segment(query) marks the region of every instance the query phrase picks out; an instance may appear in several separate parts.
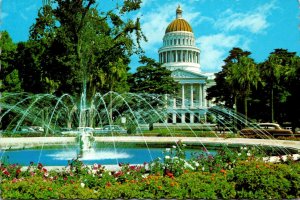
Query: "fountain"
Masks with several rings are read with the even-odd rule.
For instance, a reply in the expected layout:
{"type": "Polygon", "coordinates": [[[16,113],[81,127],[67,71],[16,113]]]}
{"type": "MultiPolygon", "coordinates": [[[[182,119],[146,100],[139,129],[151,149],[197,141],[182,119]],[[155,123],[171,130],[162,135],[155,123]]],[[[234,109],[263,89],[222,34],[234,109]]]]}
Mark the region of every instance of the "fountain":
{"type": "MultiPolygon", "coordinates": [[[[286,148],[280,142],[272,140],[271,136],[263,132],[258,132],[263,139],[255,141],[243,138],[239,138],[225,139],[221,137],[224,133],[220,133],[216,131],[216,125],[221,126],[226,135],[235,134],[239,131],[239,126],[244,126],[251,123],[241,115],[236,113],[229,109],[221,107],[216,107],[210,108],[205,111],[210,121],[206,123],[192,124],[170,124],[166,123],[169,112],[175,112],[167,106],[173,102],[166,102],[166,98],[157,95],[128,93],[120,94],[113,92],[109,92],[105,94],[96,93],[88,105],[86,101],[85,94],[81,95],[80,103],[76,103],[76,98],[66,94],[58,97],[48,94],[41,94],[31,95],[23,93],[17,94],[6,94],[1,97],[0,106],[2,110],[0,118],[3,122],[8,122],[2,134],[7,136],[2,138],[0,143],[2,151],[1,158],[5,155],[5,151],[15,148],[24,149],[32,147],[40,146],[41,150],[38,151],[36,163],[41,160],[41,155],[45,153],[49,145],[59,145],[68,147],[54,152],[50,153],[46,160],[52,158],[61,161],[63,156],[68,159],[79,158],[84,161],[91,160],[94,162],[95,158],[103,158],[100,162],[104,161],[103,159],[108,159],[115,160],[114,164],[118,164],[120,159],[132,157],[126,152],[119,151],[118,143],[128,143],[128,141],[139,145],[143,144],[146,149],[142,154],[149,154],[148,162],[162,155],[152,154],[149,147],[153,144],[161,144],[166,143],[171,146],[176,144],[179,139],[191,146],[206,147],[210,145],[215,145],[226,144],[238,146],[253,145],[259,148],[263,145],[271,146],[277,154],[291,154],[290,149],[286,148]],[[112,125],[118,125],[127,129],[129,137],[117,137],[118,134],[114,132],[106,135],[97,134],[96,129],[92,128],[102,127],[107,124],[112,125]],[[165,132],[163,133],[169,137],[152,137],[146,137],[143,131],[144,125],[153,126],[157,133],[165,132]],[[25,126],[37,126],[42,127],[43,132],[22,132],[20,129],[25,126]],[[72,134],[76,136],[77,140],[73,137],[62,137],[60,128],[67,128],[71,129],[72,134]],[[15,136],[26,136],[31,135],[45,136],[38,138],[30,138],[26,137],[20,138],[16,138],[10,143],[4,141],[15,136]],[[176,137],[176,131],[185,132],[194,137],[186,138],[176,137]],[[109,143],[112,148],[108,151],[104,149],[97,151],[97,146],[109,143]],[[200,137],[206,135],[215,137],[212,139],[200,137]],[[70,152],[69,146],[78,150],[70,152]],[[19,139],[20,145],[15,143],[19,139]]],[[[294,148],[294,145],[286,147],[294,148]]]]}

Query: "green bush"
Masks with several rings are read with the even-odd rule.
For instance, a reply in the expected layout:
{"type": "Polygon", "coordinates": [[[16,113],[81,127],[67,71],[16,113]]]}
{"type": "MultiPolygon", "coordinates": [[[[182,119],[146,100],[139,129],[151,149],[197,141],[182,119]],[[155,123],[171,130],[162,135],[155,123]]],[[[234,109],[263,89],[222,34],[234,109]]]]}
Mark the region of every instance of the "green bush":
{"type": "Polygon", "coordinates": [[[259,161],[248,162],[242,161],[244,162],[239,162],[233,170],[234,175],[231,181],[236,184],[237,198],[246,199],[271,199],[294,198],[299,198],[300,194],[300,170],[299,163],[291,164],[290,165],[279,163],[279,164],[259,162],[259,161]]]}

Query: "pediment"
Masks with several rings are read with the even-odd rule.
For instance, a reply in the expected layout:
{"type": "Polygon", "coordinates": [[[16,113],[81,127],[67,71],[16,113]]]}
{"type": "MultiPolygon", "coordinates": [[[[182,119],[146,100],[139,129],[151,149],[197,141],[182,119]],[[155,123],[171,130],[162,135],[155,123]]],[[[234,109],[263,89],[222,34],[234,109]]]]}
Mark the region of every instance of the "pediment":
{"type": "Polygon", "coordinates": [[[207,76],[200,74],[184,70],[178,69],[179,70],[174,70],[172,73],[172,77],[175,78],[179,78],[194,79],[207,79],[207,76]]]}

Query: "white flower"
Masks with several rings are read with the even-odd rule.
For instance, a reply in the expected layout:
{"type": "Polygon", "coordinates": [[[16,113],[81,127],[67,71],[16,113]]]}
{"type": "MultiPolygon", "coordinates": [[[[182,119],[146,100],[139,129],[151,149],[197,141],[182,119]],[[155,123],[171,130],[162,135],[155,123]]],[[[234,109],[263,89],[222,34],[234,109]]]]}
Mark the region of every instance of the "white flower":
{"type": "Polygon", "coordinates": [[[195,161],[194,162],[195,166],[198,167],[199,165],[199,163],[195,161]]]}
{"type": "Polygon", "coordinates": [[[177,160],[179,158],[176,156],[172,158],[175,160],[177,160]]]}
{"type": "Polygon", "coordinates": [[[184,165],[185,168],[190,168],[188,169],[194,170],[194,168],[187,162],[185,162],[184,165]]]}
{"type": "Polygon", "coordinates": [[[202,171],[206,170],[205,169],[204,165],[202,168],[202,171]]]}
{"type": "Polygon", "coordinates": [[[238,156],[241,156],[241,153],[238,153],[238,156]]]}
{"type": "Polygon", "coordinates": [[[92,172],[92,174],[96,174],[97,172],[97,170],[93,169],[92,172]]]}
{"type": "Polygon", "coordinates": [[[170,159],[170,156],[165,156],[165,159],[170,159]]]}
{"type": "Polygon", "coordinates": [[[85,185],[86,184],[82,183],[80,184],[83,189],[85,186],[85,185]]]}
{"type": "Polygon", "coordinates": [[[185,147],[186,145],[187,144],[183,144],[181,145],[185,147]]]}
{"type": "Polygon", "coordinates": [[[172,148],[176,149],[176,146],[174,145],[173,144],[172,148]]]}
{"type": "Polygon", "coordinates": [[[166,152],[169,152],[170,150],[170,148],[166,148],[166,152]]]}
{"type": "Polygon", "coordinates": [[[251,152],[250,154],[248,151],[247,156],[251,156],[251,152]]]}
{"type": "Polygon", "coordinates": [[[46,172],[45,174],[44,172],[44,176],[47,177],[50,175],[46,172]]]}

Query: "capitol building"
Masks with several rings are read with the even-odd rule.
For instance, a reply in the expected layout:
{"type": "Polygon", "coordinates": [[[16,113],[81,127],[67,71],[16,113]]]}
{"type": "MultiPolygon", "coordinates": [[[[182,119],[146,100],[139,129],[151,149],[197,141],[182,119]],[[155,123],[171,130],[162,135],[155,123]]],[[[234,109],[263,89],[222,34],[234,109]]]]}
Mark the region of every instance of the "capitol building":
{"type": "Polygon", "coordinates": [[[159,61],[163,66],[172,71],[172,76],[180,85],[180,91],[173,97],[169,101],[168,111],[169,115],[166,123],[200,123],[206,122],[206,109],[211,106],[211,103],[206,100],[206,89],[214,84],[213,77],[209,74],[201,73],[201,61],[200,57],[201,53],[200,49],[195,45],[195,37],[192,28],[188,22],[183,18],[182,14],[183,12],[180,6],[176,10],[176,18],[166,28],[162,47],[158,49],[159,61]]]}

